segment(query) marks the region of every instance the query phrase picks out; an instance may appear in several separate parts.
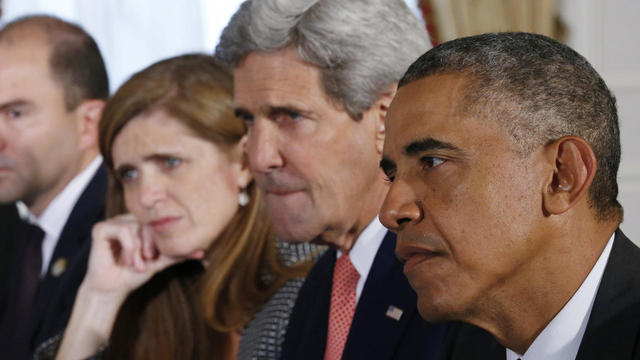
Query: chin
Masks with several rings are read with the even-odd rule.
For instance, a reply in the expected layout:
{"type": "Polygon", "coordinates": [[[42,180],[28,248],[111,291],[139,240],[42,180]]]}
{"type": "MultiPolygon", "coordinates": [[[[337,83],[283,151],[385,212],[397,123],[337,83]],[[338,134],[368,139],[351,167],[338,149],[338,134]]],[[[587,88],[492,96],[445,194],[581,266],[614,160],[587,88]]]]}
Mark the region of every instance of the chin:
{"type": "Polygon", "coordinates": [[[274,234],[277,239],[289,243],[305,243],[310,242],[315,238],[307,235],[300,234],[299,232],[291,232],[286,229],[278,231],[274,225],[274,234]]]}
{"type": "Polygon", "coordinates": [[[310,242],[317,238],[321,234],[321,230],[315,230],[316,224],[301,222],[288,222],[290,221],[282,222],[272,221],[272,227],[275,237],[280,240],[291,243],[305,243],[310,242]]]}
{"type": "Polygon", "coordinates": [[[418,309],[421,316],[424,320],[431,322],[440,322],[453,320],[451,316],[445,312],[439,311],[436,309],[430,307],[418,305],[418,309]]]}
{"type": "Polygon", "coordinates": [[[185,249],[184,244],[177,241],[166,239],[167,241],[157,241],[156,244],[159,253],[165,256],[177,258],[184,257],[190,254],[197,249],[185,249]]]}
{"type": "Polygon", "coordinates": [[[432,296],[418,295],[418,302],[417,304],[418,310],[422,318],[430,322],[439,322],[457,320],[460,318],[452,305],[456,305],[451,301],[446,301],[432,296]]]}

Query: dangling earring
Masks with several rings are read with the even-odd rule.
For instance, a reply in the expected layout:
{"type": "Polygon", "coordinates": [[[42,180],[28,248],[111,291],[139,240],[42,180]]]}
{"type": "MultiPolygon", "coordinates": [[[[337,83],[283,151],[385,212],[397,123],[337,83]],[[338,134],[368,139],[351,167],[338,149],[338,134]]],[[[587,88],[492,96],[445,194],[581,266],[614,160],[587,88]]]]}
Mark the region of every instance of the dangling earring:
{"type": "Polygon", "coordinates": [[[250,197],[249,199],[249,195],[246,190],[247,189],[244,189],[240,191],[238,195],[238,204],[241,206],[245,206],[249,203],[250,197]]]}

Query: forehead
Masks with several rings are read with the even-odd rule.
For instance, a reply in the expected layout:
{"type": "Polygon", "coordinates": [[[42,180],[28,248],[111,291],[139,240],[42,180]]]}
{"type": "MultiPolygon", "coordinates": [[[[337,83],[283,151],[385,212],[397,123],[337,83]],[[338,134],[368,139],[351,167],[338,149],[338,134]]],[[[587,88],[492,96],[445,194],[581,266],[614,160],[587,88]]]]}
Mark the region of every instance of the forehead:
{"type": "Polygon", "coordinates": [[[481,115],[462,111],[465,106],[465,96],[469,82],[465,75],[457,74],[439,74],[416,80],[401,87],[396,94],[389,109],[386,119],[385,155],[390,156],[392,152],[402,151],[405,146],[413,142],[429,138],[449,143],[466,152],[471,153],[485,148],[485,150],[498,143],[511,145],[511,139],[504,128],[498,125],[497,121],[485,118],[481,115]]]}
{"type": "Polygon", "coordinates": [[[44,40],[32,37],[26,37],[23,42],[21,39],[12,39],[12,41],[0,41],[0,82],[0,89],[3,99],[8,96],[27,96],[30,92],[36,90],[55,89],[56,92],[61,90],[62,86],[53,80],[50,70],[49,63],[50,51],[49,46],[44,43],[44,40]]]}
{"type": "Polygon", "coordinates": [[[112,151],[115,163],[125,161],[152,153],[158,149],[163,149],[168,151],[174,148],[177,150],[186,148],[192,141],[197,140],[205,141],[197,136],[185,125],[180,121],[161,110],[148,113],[144,113],[133,118],[124,126],[116,136],[113,142],[112,151]]]}
{"type": "Polygon", "coordinates": [[[257,109],[261,106],[268,105],[304,104],[316,101],[330,101],[322,86],[321,73],[317,67],[300,59],[295,49],[287,48],[271,52],[256,52],[248,54],[234,70],[234,99],[237,105],[257,109]]]}

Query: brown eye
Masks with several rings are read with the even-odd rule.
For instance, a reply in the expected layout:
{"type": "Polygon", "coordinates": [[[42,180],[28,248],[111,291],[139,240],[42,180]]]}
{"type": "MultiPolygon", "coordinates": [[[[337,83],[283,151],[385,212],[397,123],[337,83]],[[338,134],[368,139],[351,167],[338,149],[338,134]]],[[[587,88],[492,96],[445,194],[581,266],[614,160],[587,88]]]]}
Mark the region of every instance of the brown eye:
{"type": "Polygon", "coordinates": [[[445,160],[437,157],[433,157],[427,156],[420,159],[425,169],[429,168],[433,168],[442,164],[447,160],[445,160]]]}

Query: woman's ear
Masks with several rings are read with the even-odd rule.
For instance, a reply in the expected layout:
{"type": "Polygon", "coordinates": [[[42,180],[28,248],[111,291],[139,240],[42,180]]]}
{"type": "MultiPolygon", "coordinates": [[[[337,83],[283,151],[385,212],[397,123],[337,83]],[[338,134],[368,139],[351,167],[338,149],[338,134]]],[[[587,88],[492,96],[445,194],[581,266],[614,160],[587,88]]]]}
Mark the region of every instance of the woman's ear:
{"type": "Polygon", "coordinates": [[[584,139],[574,136],[567,136],[561,138],[546,146],[545,152],[547,152],[548,159],[554,162],[554,172],[549,183],[546,186],[543,195],[543,206],[547,213],[552,214],[562,214],[568,210],[585,197],[596,173],[597,167],[597,163],[595,155],[591,147],[584,139]]]}
{"type": "Polygon", "coordinates": [[[240,162],[238,167],[238,171],[237,180],[239,189],[243,189],[247,187],[252,180],[252,176],[250,170],[249,162],[248,157],[245,150],[247,142],[247,135],[244,135],[240,141],[236,146],[236,150],[238,153],[238,157],[240,162]]]}

